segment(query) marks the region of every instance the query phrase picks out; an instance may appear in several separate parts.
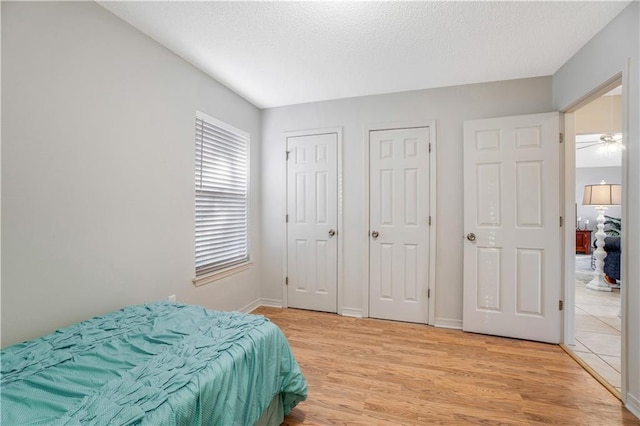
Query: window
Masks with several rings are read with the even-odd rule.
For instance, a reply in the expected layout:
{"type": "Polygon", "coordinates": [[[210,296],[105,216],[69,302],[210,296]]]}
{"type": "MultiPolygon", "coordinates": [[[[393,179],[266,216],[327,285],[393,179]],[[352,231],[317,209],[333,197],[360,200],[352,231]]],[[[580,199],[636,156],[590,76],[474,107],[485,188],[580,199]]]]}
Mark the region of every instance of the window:
{"type": "Polygon", "coordinates": [[[195,263],[196,273],[195,284],[203,283],[222,276],[249,262],[248,177],[248,154],[249,134],[197,111],[196,118],[196,157],[195,180],[196,191],[195,226],[195,263]]]}

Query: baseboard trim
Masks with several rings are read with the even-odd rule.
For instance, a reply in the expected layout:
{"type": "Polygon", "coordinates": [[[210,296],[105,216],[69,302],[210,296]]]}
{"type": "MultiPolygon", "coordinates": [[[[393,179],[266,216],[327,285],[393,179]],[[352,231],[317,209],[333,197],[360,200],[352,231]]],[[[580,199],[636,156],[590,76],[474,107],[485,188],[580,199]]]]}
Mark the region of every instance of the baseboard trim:
{"type": "Polygon", "coordinates": [[[261,298],[260,301],[260,306],[270,307],[275,308],[282,308],[282,301],[278,299],[261,298]]]}
{"type": "Polygon", "coordinates": [[[640,419],[640,400],[632,395],[631,396],[628,392],[626,395],[626,402],[625,407],[633,414],[640,419]]]}
{"type": "Polygon", "coordinates": [[[350,317],[362,318],[363,316],[363,311],[362,309],[354,308],[343,307],[341,311],[341,315],[343,316],[350,317]]]}
{"type": "Polygon", "coordinates": [[[440,318],[436,318],[434,322],[434,327],[453,329],[460,330],[462,329],[462,320],[452,319],[440,318]]]}
{"type": "Polygon", "coordinates": [[[259,298],[248,304],[242,308],[237,311],[244,313],[250,313],[256,309],[261,306],[275,308],[282,308],[282,304],[281,300],[264,298],[259,298]]]}
{"type": "Polygon", "coordinates": [[[249,313],[251,312],[258,307],[261,306],[261,299],[257,299],[252,302],[251,302],[242,308],[238,309],[239,312],[245,313],[249,313]]]}

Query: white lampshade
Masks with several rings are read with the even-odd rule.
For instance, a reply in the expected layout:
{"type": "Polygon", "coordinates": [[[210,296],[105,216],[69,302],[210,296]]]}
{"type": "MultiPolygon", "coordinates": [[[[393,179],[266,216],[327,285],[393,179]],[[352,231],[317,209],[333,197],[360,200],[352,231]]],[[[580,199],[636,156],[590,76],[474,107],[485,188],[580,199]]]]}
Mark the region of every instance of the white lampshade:
{"type": "Polygon", "coordinates": [[[583,205],[593,205],[597,206],[616,205],[621,205],[621,184],[612,184],[600,183],[602,184],[586,185],[585,184],[583,200],[583,205]]]}

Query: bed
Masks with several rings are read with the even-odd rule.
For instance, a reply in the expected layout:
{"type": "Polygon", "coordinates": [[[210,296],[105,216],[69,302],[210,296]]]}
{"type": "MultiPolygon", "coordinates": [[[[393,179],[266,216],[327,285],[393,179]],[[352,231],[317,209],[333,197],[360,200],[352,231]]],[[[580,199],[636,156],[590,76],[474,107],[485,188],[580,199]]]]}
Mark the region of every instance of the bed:
{"type": "Polygon", "coordinates": [[[278,327],[262,316],[213,311],[197,306],[165,302],[130,307],[65,328],[46,336],[9,347],[1,352],[1,425],[41,424],[46,425],[229,425],[280,424],[287,413],[307,395],[306,382],[284,336],[278,327]]]}

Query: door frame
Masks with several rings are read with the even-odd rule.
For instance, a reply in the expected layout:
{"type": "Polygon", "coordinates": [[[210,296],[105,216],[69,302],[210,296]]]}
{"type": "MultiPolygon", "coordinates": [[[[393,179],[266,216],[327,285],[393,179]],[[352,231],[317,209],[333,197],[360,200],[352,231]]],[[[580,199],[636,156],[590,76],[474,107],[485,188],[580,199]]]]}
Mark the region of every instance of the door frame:
{"type": "MultiPolygon", "coordinates": [[[[282,186],[284,189],[284,211],[287,215],[288,195],[287,184],[288,180],[287,153],[288,138],[293,137],[309,136],[331,134],[337,134],[337,229],[336,233],[337,241],[337,314],[342,315],[343,295],[343,235],[344,230],[343,225],[343,178],[342,155],[342,141],[343,127],[331,127],[329,128],[323,128],[292,131],[287,131],[283,133],[283,154],[284,179],[282,186]]],[[[282,251],[282,265],[281,269],[282,273],[281,279],[282,287],[282,308],[288,308],[288,287],[286,281],[288,274],[288,229],[286,218],[283,218],[283,235],[285,236],[282,251]]]]}
{"type": "MultiPolygon", "coordinates": [[[[628,143],[629,127],[629,60],[627,60],[624,69],[580,98],[564,110],[565,150],[564,173],[560,173],[564,178],[565,208],[564,212],[566,228],[565,229],[563,267],[565,311],[563,321],[563,345],[573,344],[575,339],[575,238],[574,231],[576,226],[574,205],[575,201],[575,141],[574,112],[618,86],[622,84],[622,122],[623,144],[626,148],[628,143]],[[573,193],[573,199],[568,199],[573,193]]],[[[627,323],[628,299],[625,294],[627,290],[624,285],[620,288],[621,306],[621,381],[620,400],[626,405],[628,360],[628,340],[627,323]]],[[[623,201],[621,210],[623,223],[628,222],[628,200],[629,186],[628,171],[629,167],[628,158],[628,152],[625,148],[622,152],[622,175],[623,201]]],[[[627,268],[628,260],[628,225],[622,228],[621,278],[628,277],[627,268]]]]}
{"type": "Polygon", "coordinates": [[[561,270],[562,278],[562,298],[564,302],[564,308],[561,340],[562,344],[574,344],[575,338],[575,241],[576,217],[575,202],[576,198],[575,167],[576,156],[574,116],[573,112],[561,113],[560,127],[564,135],[564,149],[560,153],[561,157],[560,164],[564,169],[560,174],[561,213],[564,217],[564,228],[561,242],[562,258],[561,270]],[[574,283],[573,287],[569,283],[574,283]]]}
{"type": "Polygon", "coordinates": [[[371,131],[396,130],[418,128],[428,128],[431,147],[431,154],[429,158],[429,214],[431,218],[431,225],[429,231],[429,270],[427,288],[430,293],[428,301],[428,324],[433,325],[435,320],[436,245],[437,214],[436,203],[436,165],[437,161],[436,120],[420,120],[422,121],[379,123],[366,125],[363,130],[364,164],[364,209],[365,217],[363,223],[362,236],[365,247],[363,262],[363,280],[362,289],[363,299],[362,317],[369,317],[370,277],[370,239],[369,235],[370,223],[370,137],[371,131]]]}

